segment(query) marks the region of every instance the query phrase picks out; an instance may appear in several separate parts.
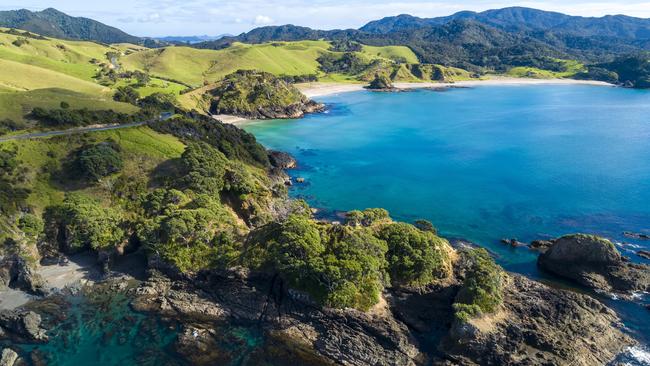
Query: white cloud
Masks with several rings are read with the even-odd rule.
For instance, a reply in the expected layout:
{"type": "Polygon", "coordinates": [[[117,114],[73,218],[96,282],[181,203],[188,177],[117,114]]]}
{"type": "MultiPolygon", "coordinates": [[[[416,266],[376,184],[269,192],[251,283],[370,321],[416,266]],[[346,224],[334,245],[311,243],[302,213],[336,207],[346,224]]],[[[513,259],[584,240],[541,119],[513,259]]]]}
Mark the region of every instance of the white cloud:
{"type": "Polygon", "coordinates": [[[263,15],[258,15],[254,18],[253,23],[255,25],[267,25],[273,23],[273,19],[271,17],[263,15]]]}
{"type": "Polygon", "coordinates": [[[149,14],[148,14],[138,18],[138,22],[143,23],[160,23],[164,21],[159,13],[151,13],[149,14]]]}

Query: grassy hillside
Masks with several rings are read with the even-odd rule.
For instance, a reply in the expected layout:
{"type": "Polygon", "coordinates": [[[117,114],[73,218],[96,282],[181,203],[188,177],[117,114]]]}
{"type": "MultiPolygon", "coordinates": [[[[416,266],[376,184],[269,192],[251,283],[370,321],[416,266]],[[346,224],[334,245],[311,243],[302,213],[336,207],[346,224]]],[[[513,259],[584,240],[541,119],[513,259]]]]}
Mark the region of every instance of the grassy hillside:
{"type": "Polygon", "coordinates": [[[59,88],[66,89],[83,93],[98,95],[108,93],[109,89],[95,83],[43,68],[13,61],[0,59],[0,70],[3,70],[0,74],[0,84],[8,88],[20,91],[48,88],[59,88]]]}
{"type": "Polygon", "coordinates": [[[27,113],[33,108],[37,106],[42,108],[51,109],[59,108],[61,102],[67,102],[72,109],[80,109],[87,108],[93,110],[102,110],[111,109],[118,112],[127,113],[135,113],[138,108],[130,104],[116,102],[109,96],[86,94],[63,89],[53,88],[48,88],[23,92],[7,91],[0,91],[0,119],[8,118],[17,121],[24,121],[27,113]]]}
{"type": "Polygon", "coordinates": [[[156,132],[146,127],[138,127],[126,129],[97,132],[84,135],[76,135],[34,140],[25,140],[0,143],[0,148],[8,150],[17,149],[17,157],[22,165],[29,167],[24,185],[31,190],[27,203],[40,214],[46,206],[60,203],[63,199],[65,192],[74,192],[83,193],[97,197],[103,197],[107,188],[102,186],[79,187],[73,184],[63,185],[53,179],[61,168],[62,164],[73,150],[86,143],[95,143],[111,139],[119,143],[125,162],[123,173],[129,175],[141,175],[151,171],[156,165],[162,161],[179,157],[182,153],[185,147],[178,139],[170,135],[164,135],[156,132]]]}
{"type": "MultiPolygon", "coordinates": [[[[214,82],[239,69],[254,69],[280,75],[295,75],[318,74],[320,65],[317,60],[324,53],[338,54],[330,50],[330,43],[325,41],[299,41],[297,42],[277,42],[253,45],[240,43],[236,43],[224,50],[203,50],[185,47],[173,47],[139,52],[123,57],[122,61],[126,69],[133,70],[147,70],[152,74],[188,83],[197,86],[201,85],[205,82],[214,82]]],[[[417,58],[411,50],[402,46],[395,46],[377,47],[365,46],[359,54],[362,59],[369,61],[376,59],[397,60],[404,60],[409,63],[418,63],[417,58]]]]}
{"type": "Polygon", "coordinates": [[[396,61],[402,61],[406,63],[413,64],[420,63],[417,57],[413,51],[407,47],[403,46],[386,46],[380,47],[363,45],[362,53],[363,53],[389,59],[396,61]]]}
{"type": "Polygon", "coordinates": [[[85,80],[90,81],[96,73],[98,67],[90,63],[91,59],[106,60],[106,52],[120,50],[90,42],[61,40],[57,39],[43,39],[31,38],[15,34],[8,34],[8,29],[0,28],[0,59],[15,61],[24,64],[36,66],[85,80]],[[19,40],[27,41],[19,46],[15,42],[19,40]]]}

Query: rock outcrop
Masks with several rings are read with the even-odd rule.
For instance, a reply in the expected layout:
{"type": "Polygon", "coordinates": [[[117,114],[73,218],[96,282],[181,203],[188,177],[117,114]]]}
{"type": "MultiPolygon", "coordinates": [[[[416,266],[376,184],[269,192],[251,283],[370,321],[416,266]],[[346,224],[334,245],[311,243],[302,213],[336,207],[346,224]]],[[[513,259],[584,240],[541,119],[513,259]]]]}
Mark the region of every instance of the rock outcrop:
{"type": "Polygon", "coordinates": [[[309,99],[291,84],[269,73],[250,70],[241,70],[226,76],[210,93],[212,100],[209,113],[217,115],[222,114],[239,116],[254,119],[270,119],[299,118],[308,113],[323,111],[326,106],[309,99]]]}
{"type": "Polygon", "coordinates": [[[41,327],[41,316],[33,311],[9,311],[5,310],[0,312],[0,339],[7,338],[20,341],[37,342],[46,341],[48,338],[46,334],[46,330],[41,327]]]}
{"type": "MultiPolygon", "coordinates": [[[[176,349],[183,354],[189,355],[196,354],[214,342],[208,330],[220,323],[259,325],[268,337],[290,344],[289,349],[301,349],[300,354],[292,356],[311,360],[309,364],[329,365],[333,364],[356,365],[416,365],[422,357],[417,344],[405,325],[395,320],[389,312],[383,311],[365,313],[353,310],[337,310],[317,308],[308,302],[303,302],[300,293],[284,291],[284,284],[277,278],[247,273],[243,270],[225,273],[205,273],[193,281],[196,287],[185,282],[171,281],[156,275],[134,291],[136,297],[132,304],[133,308],[140,311],[153,312],[177,319],[186,324],[184,336],[180,337],[176,349]],[[202,339],[199,343],[186,334],[195,334],[202,339]],[[197,332],[188,331],[192,326],[197,332]]],[[[208,365],[219,361],[220,354],[214,351],[214,358],[191,358],[195,364],[208,365]]]]}
{"type": "Polygon", "coordinates": [[[555,240],[552,245],[538,257],[538,265],[541,269],[593,289],[608,292],[614,292],[629,296],[633,291],[650,291],[650,266],[632,263],[622,257],[612,242],[606,239],[590,235],[577,234],[565,236],[555,240]]]}
{"type": "Polygon", "coordinates": [[[518,275],[509,275],[504,288],[504,304],[498,313],[471,321],[464,324],[454,324],[451,331],[441,344],[440,349],[448,358],[461,365],[604,365],[611,361],[626,347],[635,343],[632,339],[622,332],[622,325],[614,312],[589,296],[552,288],[518,275]]]}
{"type": "Polygon", "coordinates": [[[16,362],[18,358],[18,354],[16,352],[9,348],[4,348],[0,356],[0,366],[13,366],[16,362]]]}
{"type": "Polygon", "coordinates": [[[13,255],[3,258],[0,262],[0,288],[4,286],[25,291],[26,292],[35,295],[41,296],[47,294],[47,289],[46,282],[41,275],[34,272],[24,258],[17,255],[13,255]]]}
{"type": "Polygon", "coordinates": [[[268,154],[269,156],[269,160],[272,166],[276,168],[283,169],[293,169],[297,167],[297,161],[289,154],[284,152],[271,150],[268,154]]]}
{"type": "Polygon", "coordinates": [[[134,291],[133,309],[150,312],[176,319],[185,324],[174,348],[195,365],[208,365],[227,361],[229,357],[219,350],[220,324],[257,325],[264,333],[266,341],[261,347],[280,347],[283,351],[274,350],[273,354],[290,352],[288,359],[299,364],[316,365],[377,365],[472,364],[535,365],[565,364],[584,365],[605,364],[613,359],[617,353],[635,342],[621,331],[621,325],[617,315],[596,300],[588,296],[551,288],[517,275],[509,275],[506,281],[503,305],[499,313],[459,325],[455,319],[452,305],[461,284],[458,280],[418,290],[395,289],[385,294],[387,300],[366,313],[348,309],[338,310],[320,308],[313,305],[300,293],[288,290],[279,278],[238,270],[234,271],[201,273],[190,282],[171,280],[157,273],[134,291]]]}

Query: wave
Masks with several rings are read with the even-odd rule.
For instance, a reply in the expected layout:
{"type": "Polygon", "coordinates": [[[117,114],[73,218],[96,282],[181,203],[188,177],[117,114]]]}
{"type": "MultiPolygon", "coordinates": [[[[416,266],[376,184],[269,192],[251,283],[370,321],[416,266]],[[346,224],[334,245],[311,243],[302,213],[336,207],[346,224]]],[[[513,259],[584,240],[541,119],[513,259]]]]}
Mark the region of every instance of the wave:
{"type": "Polygon", "coordinates": [[[612,363],[609,365],[615,365],[638,366],[650,366],[650,352],[647,347],[637,346],[627,347],[623,353],[612,363]]]}

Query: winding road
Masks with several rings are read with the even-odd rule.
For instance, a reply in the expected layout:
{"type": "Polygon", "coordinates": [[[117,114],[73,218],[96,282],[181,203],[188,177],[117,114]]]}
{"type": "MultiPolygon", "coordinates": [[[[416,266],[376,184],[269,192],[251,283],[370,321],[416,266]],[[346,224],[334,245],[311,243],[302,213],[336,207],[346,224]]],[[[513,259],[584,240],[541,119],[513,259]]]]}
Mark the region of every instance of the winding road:
{"type": "Polygon", "coordinates": [[[9,141],[18,140],[39,138],[43,138],[62,135],[69,135],[74,134],[118,129],[134,127],[140,126],[145,124],[148,122],[133,122],[135,123],[121,124],[98,125],[62,130],[31,133],[27,134],[10,136],[4,137],[0,137],[0,143],[9,141]]]}
{"type": "MultiPolygon", "coordinates": [[[[149,122],[132,122],[134,123],[120,124],[112,124],[96,125],[72,128],[71,129],[31,133],[19,135],[0,137],[0,143],[10,141],[17,140],[41,138],[64,135],[69,135],[83,133],[128,128],[141,126],[146,124],[149,122]]],[[[163,121],[172,117],[174,113],[165,112],[160,114],[158,121],[163,121]]]]}

